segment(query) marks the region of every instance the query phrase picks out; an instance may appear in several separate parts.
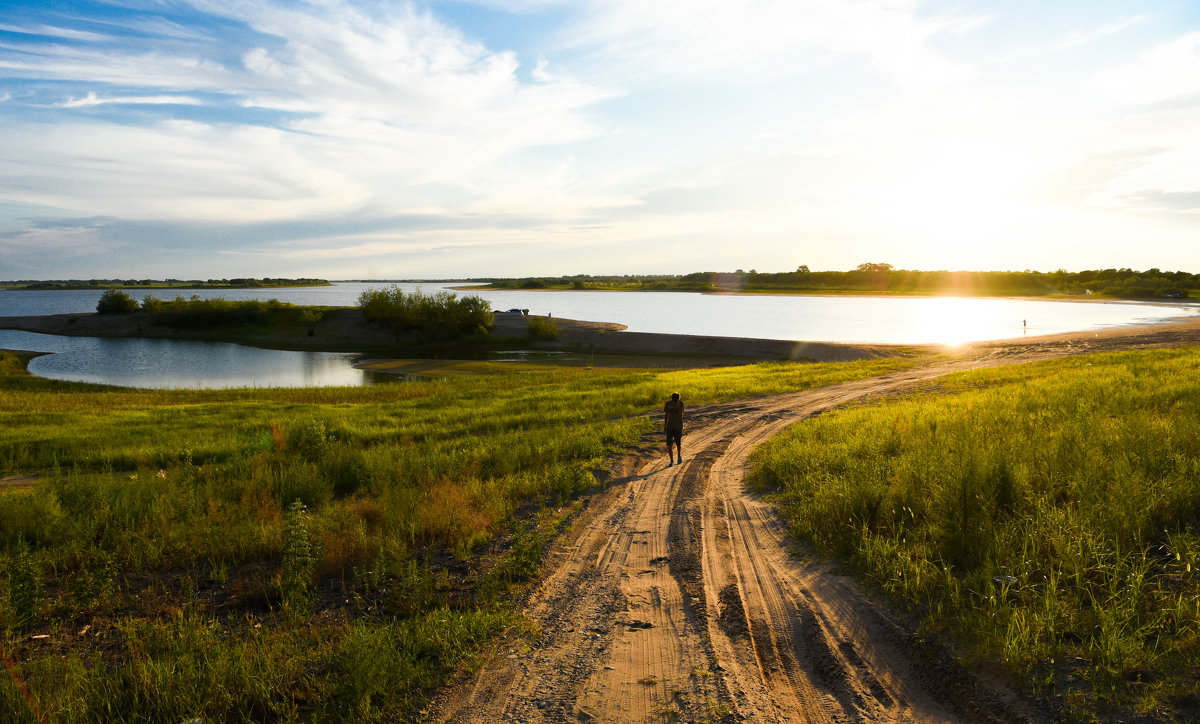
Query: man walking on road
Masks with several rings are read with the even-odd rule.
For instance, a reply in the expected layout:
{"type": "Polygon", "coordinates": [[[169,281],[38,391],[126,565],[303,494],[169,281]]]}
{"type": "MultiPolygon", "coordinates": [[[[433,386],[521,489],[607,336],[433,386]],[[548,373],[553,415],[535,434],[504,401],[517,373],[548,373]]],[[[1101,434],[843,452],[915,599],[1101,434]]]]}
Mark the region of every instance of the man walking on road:
{"type": "Polygon", "coordinates": [[[672,456],[672,440],[675,444],[678,462],[682,463],[681,442],[683,427],[683,416],[684,406],[680,399],[680,394],[672,393],[671,398],[664,404],[664,426],[666,434],[666,441],[670,465],[674,465],[676,461],[672,456]]]}

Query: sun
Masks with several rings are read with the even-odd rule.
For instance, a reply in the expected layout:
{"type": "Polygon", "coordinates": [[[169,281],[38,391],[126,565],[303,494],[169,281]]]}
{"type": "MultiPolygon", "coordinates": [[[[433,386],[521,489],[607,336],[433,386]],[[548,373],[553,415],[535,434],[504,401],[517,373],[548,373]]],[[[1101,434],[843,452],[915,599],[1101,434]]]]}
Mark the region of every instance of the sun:
{"type": "Polygon", "coordinates": [[[913,320],[914,338],[931,343],[955,347],[976,339],[982,321],[980,317],[982,310],[971,299],[956,297],[943,297],[927,300],[920,306],[921,314],[913,320]]]}

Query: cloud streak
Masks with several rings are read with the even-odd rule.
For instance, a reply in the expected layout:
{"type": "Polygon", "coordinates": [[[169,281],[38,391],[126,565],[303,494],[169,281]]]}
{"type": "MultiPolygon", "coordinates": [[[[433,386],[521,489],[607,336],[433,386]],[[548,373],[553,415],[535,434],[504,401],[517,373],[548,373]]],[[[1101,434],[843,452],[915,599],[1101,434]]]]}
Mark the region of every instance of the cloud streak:
{"type": "Polygon", "coordinates": [[[113,104],[140,105],[190,105],[195,106],[202,105],[202,101],[194,97],[165,95],[155,96],[124,96],[100,97],[94,92],[90,92],[83,98],[73,98],[53,105],[53,107],[64,108],[82,108],[86,107],[113,104]]]}

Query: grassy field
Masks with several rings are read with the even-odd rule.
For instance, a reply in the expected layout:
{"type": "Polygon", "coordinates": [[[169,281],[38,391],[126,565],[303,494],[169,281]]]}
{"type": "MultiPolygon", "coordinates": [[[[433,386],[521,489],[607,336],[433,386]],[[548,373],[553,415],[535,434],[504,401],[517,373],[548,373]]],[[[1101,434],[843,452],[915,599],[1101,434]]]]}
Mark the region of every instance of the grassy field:
{"type": "Polygon", "coordinates": [[[849,563],[872,583],[921,613],[928,633],[951,632],[978,660],[1000,659],[1038,694],[1054,694],[1066,712],[1085,721],[1115,712],[1153,714],[1160,720],[1192,720],[1200,713],[1200,521],[1200,350],[1187,349],[1089,356],[954,375],[921,394],[848,409],[797,425],[757,452],[753,480],[779,499],[796,536],[849,563]]]}
{"type": "Polygon", "coordinates": [[[658,422],[655,412],[672,389],[693,404],[818,386],[898,369],[904,361],[816,365],[778,363],[695,371],[544,369],[357,388],[136,391],[42,380],[26,374],[22,358],[0,352],[0,623],[5,675],[0,677],[0,721],[228,721],[416,719],[430,692],[492,638],[521,625],[513,606],[514,592],[537,574],[542,549],[561,529],[574,504],[593,490],[604,456],[634,444],[658,422]]]}

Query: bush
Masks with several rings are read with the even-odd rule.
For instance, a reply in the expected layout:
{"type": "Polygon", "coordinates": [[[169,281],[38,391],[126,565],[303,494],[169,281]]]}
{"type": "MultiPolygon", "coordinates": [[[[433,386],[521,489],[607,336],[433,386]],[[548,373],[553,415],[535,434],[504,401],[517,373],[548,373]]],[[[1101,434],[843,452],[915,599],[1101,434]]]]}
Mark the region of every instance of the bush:
{"type": "Polygon", "coordinates": [[[101,314],[125,314],[137,311],[139,307],[138,302],[128,294],[118,288],[109,288],[102,295],[97,305],[97,312],[101,314]]]}
{"type": "Polygon", "coordinates": [[[426,295],[419,291],[405,295],[397,286],[393,285],[385,290],[370,289],[360,293],[358,305],[367,320],[390,328],[398,335],[403,333],[420,332],[432,337],[449,337],[476,332],[486,333],[493,325],[494,320],[490,304],[477,296],[458,297],[448,292],[439,292],[433,295],[426,295]]]}
{"type": "Polygon", "coordinates": [[[151,313],[158,313],[164,311],[167,303],[152,294],[146,294],[143,298],[141,305],[142,310],[151,313]]]}
{"type": "Polygon", "coordinates": [[[527,330],[530,336],[536,339],[549,340],[557,338],[560,333],[560,329],[551,319],[544,317],[531,317],[528,321],[527,326],[527,330]]]}
{"type": "Polygon", "coordinates": [[[321,311],[283,303],[276,299],[232,301],[221,298],[206,299],[196,295],[188,299],[178,296],[173,300],[161,300],[147,293],[141,304],[142,310],[150,313],[155,323],[177,328],[200,328],[226,325],[307,324],[310,331],[317,320],[313,317],[321,311]]]}

